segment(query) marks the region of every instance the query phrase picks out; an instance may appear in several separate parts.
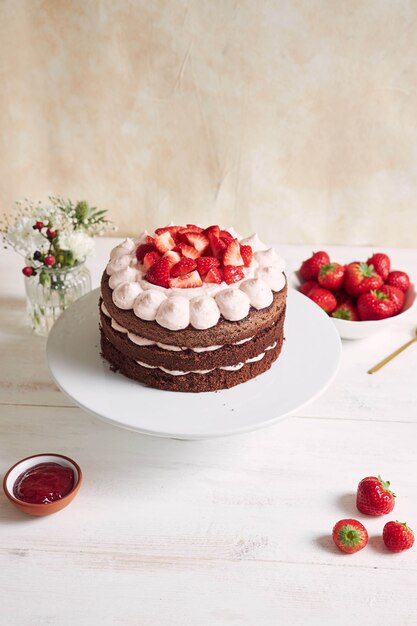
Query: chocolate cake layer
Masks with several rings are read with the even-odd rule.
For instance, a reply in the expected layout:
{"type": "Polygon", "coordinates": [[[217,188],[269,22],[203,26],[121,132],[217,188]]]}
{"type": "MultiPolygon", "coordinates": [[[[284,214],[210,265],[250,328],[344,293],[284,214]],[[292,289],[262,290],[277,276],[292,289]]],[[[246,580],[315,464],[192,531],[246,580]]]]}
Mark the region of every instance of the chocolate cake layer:
{"type": "Polygon", "coordinates": [[[196,330],[190,326],[183,330],[173,331],[164,328],[154,321],[145,321],[140,319],[130,310],[123,310],[114,305],[112,298],[112,291],[108,284],[109,277],[104,271],[101,285],[103,301],[111,317],[120,325],[129,331],[141,337],[147,338],[156,342],[177,346],[204,347],[215,345],[230,344],[251,337],[275,324],[277,320],[285,309],[287,290],[287,285],[279,292],[273,293],[273,302],[269,307],[258,310],[251,307],[249,313],[244,319],[234,322],[227,321],[221,317],[216,326],[205,330],[196,330]]]}
{"type": "Polygon", "coordinates": [[[270,327],[258,333],[251,340],[239,345],[227,344],[216,350],[200,352],[195,352],[191,350],[175,351],[164,349],[157,346],[139,346],[131,341],[126,334],[112,328],[110,319],[100,311],[101,324],[103,332],[108,340],[121,352],[128,358],[141,361],[151,365],[160,365],[166,368],[182,370],[211,369],[222,366],[228,366],[243,362],[260,354],[280,339],[283,332],[283,328],[285,313],[285,308],[277,322],[270,327]]]}
{"type": "Polygon", "coordinates": [[[143,367],[117,350],[115,346],[107,340],[103,332],[101,330],[101,345],[102,355],[111,365],[113,369],[132,379],[158,389],[185,392],[207,392],[232,387],[249,380],[268,370],[281,352],[283,340],[282,333],[276,347],[266,352],[264,357],[260,361],[244,364],[238,371],[230,371],[219,369],[215,369],[205,374],[193,373],[175,376],[158,369],[151,369],[143,367]]]}

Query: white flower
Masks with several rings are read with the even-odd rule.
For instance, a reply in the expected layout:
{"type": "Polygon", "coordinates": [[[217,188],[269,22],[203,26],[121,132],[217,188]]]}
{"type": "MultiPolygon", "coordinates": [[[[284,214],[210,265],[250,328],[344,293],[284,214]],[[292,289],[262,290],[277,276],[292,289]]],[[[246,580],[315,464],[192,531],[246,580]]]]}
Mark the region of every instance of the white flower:
{"type": "Polygon", "coordinates": [[[6,237],[7,241],[16,251],[28,256],[37,250],[48,247],[48,243],[38,230],[34,230],[33,227],[34,221],[32,217],[21,217],[8,227],[6,237]]]}
{"type": "Polygon", "coordinates": [[[59,235],[59,247],[63,250],[71,251],[75,260],[82,261],[94,251],[95,244],[93,238],[82,231],[72,231],[68,232],[61,232],[59,235]]]}

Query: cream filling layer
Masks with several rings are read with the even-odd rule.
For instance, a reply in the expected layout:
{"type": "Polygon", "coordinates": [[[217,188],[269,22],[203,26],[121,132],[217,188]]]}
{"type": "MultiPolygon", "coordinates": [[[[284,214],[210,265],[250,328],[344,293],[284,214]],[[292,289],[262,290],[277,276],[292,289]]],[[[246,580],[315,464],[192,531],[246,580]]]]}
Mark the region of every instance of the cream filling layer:
{"type": "MultiPolygon", "coordinates": [[[[130,340],[133,343],[139,346],[150,346],[155,345],[163,350],[172,351],[181,351],[190,350],[198,353],[218,350],[225,345],[215,345],[203,347],[183,347],[171,345],[153,341],[130,332],[122,326],[117,323],[111,316],[103,301],[101,307],[102,312],[110,319],[112,328],[117,331],[127,335],[130,340]]],[[[250,337],[231,344],[232,345],[240,345],[249,341],[254,337],[250,337]]]]}
{"type": "Polygon", "coordinates": [[[238,371],[246,364],[259,361],[263,359],[265,355],[266,351],[270,350],[276,347],[277,343],[275,341],[272,345],[267,347],[264,352],[243,362],[230,366],[223,366],[206,370],[194,370],[188,371],[174,370],[170,370],[161,366],[155,366],[145,363],[141,361],[136,361],[140,366],[150,369],[159,369],[170,375],[175,376],[185,375],[192,374],[206,374],[217,369],[229,371],[238,371]]]}

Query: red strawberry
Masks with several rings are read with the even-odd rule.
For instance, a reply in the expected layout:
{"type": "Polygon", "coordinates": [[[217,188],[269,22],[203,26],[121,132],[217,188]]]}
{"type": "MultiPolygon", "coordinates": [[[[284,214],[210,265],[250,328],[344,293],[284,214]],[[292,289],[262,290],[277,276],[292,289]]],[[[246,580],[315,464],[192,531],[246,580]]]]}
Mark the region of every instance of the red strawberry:
{"type": "Polygon", "coordinates": [[[170,250],[163,255],[164,257],[169,259],[171,267],[178,263],[181,259],[181,255],[173,250],[170,250]]]}
{"type": "Polygon", "coordinates": [[[251,263],[253,258],[253,254],[252,247],[248,245],[240,245],[240,253],[244,263],[245,267],[249,267],[251,263]]]}
{"type": "Polygon", "coordinates": [[[341,319],[351,321],[358,321],[359,319],[357,311],[355,305],[351,302],[347,301],[337,305],[336,309],[332,312],[331,316],[337,319],[341,319]]]}
{"type": "Polygon", "coordinates": [[[145,278],[149,282],[153,284],[168,288],[169,285],[170,271],[171,266],[169,258],[162,258],[152,265],[146,274],[145,278]]]}
{"type": "Polygon", "coordinates": [[[354,519],[343,519],[335,524],[332,534],[333,540],[337,547],[342,551],[349,554],[354,553],[365,547],[368,542],[368,534],[366,528],[358,521],[354,519]]]}
{"type": "Polygon", "coordinates": [[[153,244],[154,248],[155,246],[155,241],[154,237],[153,237],[149,235],[147,235],[146,238],[146,243],[153,244]]]}
{"type": "Polygon", "coordinates": [[[179,247],[181,251],[183,256],[188,258],[195,259],[199,257],[200,255],[198,251],[195,248],[184,243],[180,243],[178,247],[179,247]]]}
{"type": "Polygon", "coordinates": [[[336,308],[337,302],[335,297],[329,290],[319,287],[309,290],[308,297],[321,307],[325,312],[330,313],[336,308]]]}
{"type": "Polygon", "coordinates": [[[226,230],[221,230],[219,235],[225,242],[230,243],[230,241],[234,239],[234,237],[226,230]]]}
{"type": "Polygon", "coordinates": [[[400,271],[393,271],[389,273],[386,282],[386,284],[390,285],[402,290],[405,293],[408,289],[410,284],[410,280],[408,274],[404,272],[400,271]]]}
{"type": "Polygon", "coordinates": [[[220,227],[217,225],[214,225],[210,226],[203,231],[206,236],[213,235],[217,237],[218,239],[220,236],[220,227]]]}
{"type": "Polygon", "coordinates": [[[212,267],[206,275],[204,279],[205,283],[212,283],[219,284],[223,282],[223,278],[221,270],[217,267],[212,267]]]}
{"type": "Polygon", "coordinates": [[[240,250],[240,246],[238,240],[234,239],[227,247],[224,253],[223,258],[223,266],[240,266],[245,265],[241,255],[240,250]]]}
{"type": "Polygon", "coordinates": [[[182,257],[180,261],[173,266],[170,273],[171,277],[177,277],[182,275],[187,274],[196,269],[197,265],[195,260],[186,257],[182,257]]]}
{"type": "Polygon", "coordinates": [[[209,240],[204,234],[196,232],[191,232],[186,235],[188,243],[194,247],[201,255],[206,251],[209,245],[209,240]]]}
{"type": "Polygon", "coordinates": [[[337,290],[341,289],[343,283],[345,271],[345,266],[338,263],[330,263],[321,266],[319,270],[318,279],[319,284],[323,287],[327,289],[333,290],[337,290]]]}
{"type": "Polygon", "coordinates": [[[220,261],[213,257],[208,256],[206,257],[201,257],[196,260],[197,267],[198,273],[202,276],[208,273],[211,268],[220,266],[220,261]]]}
{"type": "Polygon", "coordinates": [[[228,265],[223,268],[223,273],[224,281],[228,284],[232,284],[239,281],[244,279],[245,275],[242,267],[237,267],[228,265]]]}
{"type": "Polygon", "coordinates": [[[356,505],[359,511],[367,515],[377,516],[387,514],[393,510],[395,502],[395,495],[390,489],[390,481],[383,481],[381,477],[370,476],[361,480],[357,488],[356,505]]]}
{"type": "Polygon", "coordinates": [[[167,226],[165,227],[159,228],[155,230],[155,234],[159,236],[160,235],[166,232],[169,232],[173,238],[181,229],[182,228],[179,226],[167,226]]]}
{"type": "Polygon", "coordinates": [[[212,254],[215,258],[222,259],[225,250],[226,250],[227,246],[225,242],[213,233],[208,233],[208,237],[212,254]]]}
{"type": "Polygon", "coordinates": [[[146,254],[150,252],[155,251],[155,246],[151,243],[146,243],[138,246],[136,250],[136,257],[139,262],[142,262],[146,254]]]}
{"type": "Polygon", "coordinates": [[[392,552],[400,552],[408,549],[412,547],[414,543],[414,534],[410,527],[409,528],[405,522],[391,521],[383,527],[383,540],[387,548],[392,552]]]}
{"type": "Polygon", "coordinates": [[[195,270],[187,274],[179,276],[175,278],[171,278],[169,281],[169,286],[172,288],[194,288],[201,287],[203,284],[200,276],[196,270],[195,270]]]}
{"type": "Polygon", "coordinates": [[[187,228],[192,230],[194,232],[200,232],[198,233],[204,232],[204,229],[202,227],[192,224],[186,224],[187,228]]]}
{"type": "Polygon", "coordinates": [[[367,265],[372,265],[374,269],[381,277],[385,281],[389,275],[391,262],[389,257],[383,253],[374,253],[367,261],[367,265]]]}
{"type": "Polygon", "coordinates": [[[155,246],[162,254],[166,252],[175,248],[176,244],[170,233],[171,232],[166,231],[155,238],[155,246]]]}
{"type": "Polygon", "coordinates": [[[357,297],[364,293],[366,293],[379,288],[383,282],[382,278],[376,272],[373,268],[365,263],[354,262],[349,264],[346,268],[344,288],[349,295],[357,297]]]}
{"type": "Polygon", "coordinates": [[[317,280],[320,267],[331,262],[328,254],[322,250],[317,252],[313,253],[311,257],[303,262],[299,271],[302,277],[306,280],[317,280]]]}
{"type": "Polygon", "coordinates": [[[395,313],[396,307],[387,294],[379,290],[374,290],[370,292],[360,295],[357,302],[357,307],[360,320],[381,320],[393,316],[395,313]]]}
{"type": "Polygon", "coordinates": [[[152,251],[147,253],[143,259],[143,269],[145,273],[147,273],[151,266],[155,264],[161,257],[161,255],[155,250],[152,251]]]}
{"type": "Polygon", "coordinates": [[[300,292],[307,296],[311,290],[319,286],[318,282],[313,280],[311,281],[307,281],[302,284],[299,288],[300,292]]]}
{"type": "Polygon", "coordinates": [[[394,315],[398,314],[402,309],[404,305],[405,297],[405,293],[401,289],[385,284],[379,290],[387,295],[395,307],[394,315]]]}

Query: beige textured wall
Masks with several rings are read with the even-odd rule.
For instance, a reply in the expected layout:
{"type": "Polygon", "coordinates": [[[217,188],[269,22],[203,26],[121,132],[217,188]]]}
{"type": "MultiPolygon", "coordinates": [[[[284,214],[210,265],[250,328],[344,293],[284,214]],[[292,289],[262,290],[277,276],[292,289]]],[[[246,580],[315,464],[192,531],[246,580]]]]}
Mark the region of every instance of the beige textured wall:
{"type": "Polygon", "coordinates": [[[243,231],[257,230],[266,238],[289,242],[323,242],[415,246],[417,228],[417,0],[0,0],[0,204],[6,211],[14,199],[25,197],[44,198],[50,193],[86,199],[108,210],[122,233],[135,232],[146,225],[159,225],[169,220],[232,223],[243,231]]]}

